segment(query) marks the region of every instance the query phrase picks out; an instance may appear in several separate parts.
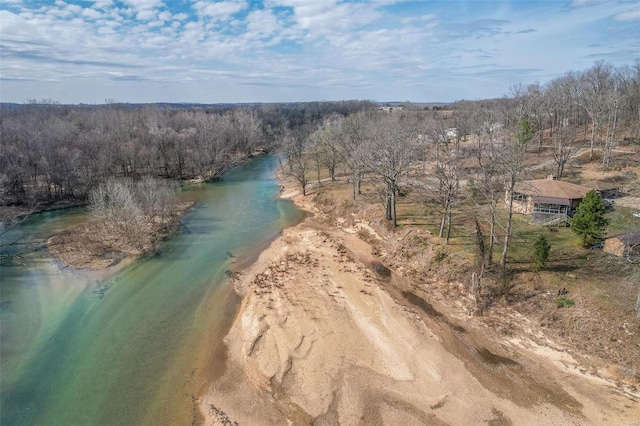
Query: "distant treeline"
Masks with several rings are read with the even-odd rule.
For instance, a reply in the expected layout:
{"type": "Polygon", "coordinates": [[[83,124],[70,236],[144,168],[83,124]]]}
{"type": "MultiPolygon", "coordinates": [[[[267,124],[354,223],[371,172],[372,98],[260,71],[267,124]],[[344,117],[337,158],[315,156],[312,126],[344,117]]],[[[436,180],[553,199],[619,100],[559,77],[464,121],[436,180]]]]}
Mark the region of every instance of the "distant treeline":
{"type": "Polygon", "coordinates": [[[347,115],[360,111],[373,109],[378,105],[368,101],[317,102],[305,103],[246,105],[237,107],[230,105],[181,105],[173,104],[139,105],[112,103],[104,105],[62,105],[50,100],[34,101],[21,105],[4,103],[0,107],[0,205],[30,205],[55,202],[68,199],[85,200],[91,190],[110,177],[129,177],[135,179],[146,176],[182,179],[214,180],[235,164],[257,150],[268,151],[272,149],[274,140],[287,129],[293,129],[319,122],[331,114],[347,115]]]}

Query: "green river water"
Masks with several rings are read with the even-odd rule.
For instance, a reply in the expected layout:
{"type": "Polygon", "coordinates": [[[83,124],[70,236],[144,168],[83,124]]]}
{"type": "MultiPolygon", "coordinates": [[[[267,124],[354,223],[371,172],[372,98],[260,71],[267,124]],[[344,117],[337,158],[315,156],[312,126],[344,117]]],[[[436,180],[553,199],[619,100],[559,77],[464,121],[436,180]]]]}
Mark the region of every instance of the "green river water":
{"type": "MultiPolygon", "coordinates": [[[[167,424],[190,425],[198,413],[194,400],[222,370],[226,354],[222,340],[234,317],[239,302],[225,275],[226,270],[251,261],[286,227],[299,222],[303,216],[290,202],[277,199],[279,188],[273,176],[278,163],[274,157],[257,157],[231,171],[219,183],[188,186],[180,194],[183,199],[196,201],[196,206],[184,217],[179,234],[165,242],[159,254],[142,259],[105,278],[94,272],[63,269],[44,249],[24,255],[10,265],[0,265],[0,425],[112,425],[167,424]],[[95,292],[99,285],[109,287],[102,299],[95,292]]],[[[20,242],[38,241],[87,219],[83,208],[36,214],[1,238],[5,243],[21,238],[20,242]]]]}

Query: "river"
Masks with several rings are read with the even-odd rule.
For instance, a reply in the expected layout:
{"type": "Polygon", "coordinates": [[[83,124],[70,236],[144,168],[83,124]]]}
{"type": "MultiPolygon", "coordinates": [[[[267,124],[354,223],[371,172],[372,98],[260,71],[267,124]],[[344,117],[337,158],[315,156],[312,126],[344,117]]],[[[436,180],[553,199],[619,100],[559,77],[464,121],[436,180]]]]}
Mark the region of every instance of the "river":
{"type": "MultiPolygon", "coordinates": [[[[167,240],[157,255],[144,258],[107,277],[91,271],[64,269],[43,249],[23,255],[10,265],[0,266],[0,425],[95,425],[190,424],[198,416],[194,399],[221,373],[226,355],[222,340],[234,317],[239,302],[225,273],[229,269],[251,262],[284,228],[300,221],[304,214],[287,201],[278,199],[279,188],[273,176],[278,164],[274,157],[264,156],[253,159],[228,173],[219,183],[186,186],[181,193],[182,199],[195,201],[196,205],[183,219],[179,234],[167,240]],[[95,290],[107,289],[102,298],[95,290]]],[[[87,220],[83,208],[37,214],[3,236],[3,241],[38,242],[58,231],[87,220]]]]}

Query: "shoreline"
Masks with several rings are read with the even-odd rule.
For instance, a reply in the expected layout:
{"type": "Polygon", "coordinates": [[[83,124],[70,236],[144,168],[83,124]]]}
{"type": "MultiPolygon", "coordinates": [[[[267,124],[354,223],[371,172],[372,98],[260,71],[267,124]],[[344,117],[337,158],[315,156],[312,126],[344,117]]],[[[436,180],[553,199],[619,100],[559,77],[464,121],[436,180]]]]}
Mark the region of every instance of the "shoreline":
{"type": "Polygon", "coordinates": [[[87,269],[95,271],[105,271],[117,266],[122,263],[131,264],[142,257],[158,250],[163,240],[174,234],[179,226],[183,217],[194,207],[195,202],[185,202],[177,204],[174,212],[166,223],[152,223],[148,232],[144,236],[144,248],[135,247],[123,241],[116,235],[111,234],[94,221],[78,225],[49,237],[46,242],[46,246],[50,254],[66,268],[81,269],[87,269]]]}
{"type": "Polygon", "coordinates": [[[49,212],[74,208],[87,207],[87,201],[79,201],[81,202],[60,203],[56,204],[56,203],[45,205],[41,208],[37,207],[31,208],[21,207],[13,205],[5,206],[6,205],[0,206],[0,223],[7,225],[11,225],[11,222],[16,221],[21,221],[27,219],[29,216],[46,212],[49,212]]]}
{"type": "Polygon", "coordinates": [[[197,400],[205,424],[266,424],[405,423],[456,424],[484,421],[529,423],[550,422],[629,422],[640,415],[640,396],[617,388],[612,382],[585,374],[579,362],[552,342],[542,345],[523,337],[500,336],[463,309],[415,291],[412,284],[398,272],[381,267],[381,236],[364,221],[328,217],[314,202],[315,190],[304,198],[293,182],[278,172],[282,197],[293,201],[298,207],[313,214],[294,227],[288,228],[262,252],[254,263],[234,274],[234,288],[242,300],[226,338],[227,360],[224,374],[197,400]]]}

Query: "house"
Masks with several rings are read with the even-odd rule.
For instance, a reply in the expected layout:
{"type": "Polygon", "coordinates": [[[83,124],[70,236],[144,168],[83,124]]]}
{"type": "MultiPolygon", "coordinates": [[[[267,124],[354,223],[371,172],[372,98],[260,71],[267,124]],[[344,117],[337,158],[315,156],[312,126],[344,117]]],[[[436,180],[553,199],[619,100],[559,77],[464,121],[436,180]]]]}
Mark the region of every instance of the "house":
{"type": "Polygon", "coordinates": [[[600,194],[602,198],[614,198],[619,195],[620,191],[620,183],[614,183],[598,181],[589,181],[584,183],[584,186],[587,186],[595,190],[600,194]]]}
{"type": "Polygon", "coordinates": [[[611,254],[621,257],[630,254],[640,254],[640,233],[628,233],[605,239],[603,250],[611,254]]]}
{"type": "Polygon", "coordinates": [[[572,215],[581,201],[592,188],[567,182],[555,180],[552,175],[545,179],[530,180],[517,183],[514,189],[513,198],[513,209],[514,213],[528,214],[532,215],[533,220],[540,223],[547,223],[554,220],[565,220],[572,215]]]}
{"type": "Polygon", "coordinates": [[[389,112],[396,111],[401,111],[405,108],[403,106],[397,105],[395,106],[383,106],[378,108],[379,111],[389,112]]]}

